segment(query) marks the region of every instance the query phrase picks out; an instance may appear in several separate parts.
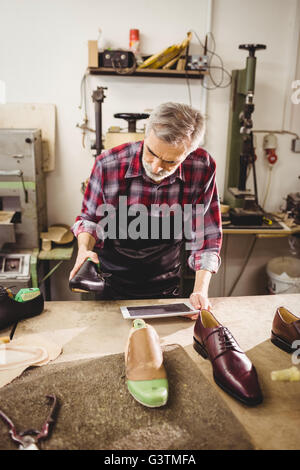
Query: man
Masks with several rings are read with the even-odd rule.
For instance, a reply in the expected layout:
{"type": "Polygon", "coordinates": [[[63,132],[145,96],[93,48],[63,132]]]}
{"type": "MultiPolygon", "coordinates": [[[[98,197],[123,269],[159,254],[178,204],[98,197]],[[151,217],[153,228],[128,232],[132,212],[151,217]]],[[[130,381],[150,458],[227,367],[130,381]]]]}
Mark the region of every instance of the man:
{"type": "Polygon", "coordinates": [[[210,155],[199,146],[204,130],[204,121],[200,112],[185,104],[173,103],[164,103],[153,111],[147,123],[144,141],[124,144],[104,152],[97,157],[86,189],[81,212],[72,228],[74,234],[78,240],[78,255],[73,269],[69,276],[71,280],[87,258],[100,265],[102,271],[111,275],[107,280],[107,285],[102,298],[122,299],[129,298],[166,298],[177,297],[180,280],[181,256],[183,242],[176,230],[175,215],[174,211],[168,213],[171,230],[164,234],[161,226],[164,218],[164,211],[159,211],[160,207],[182,208],[185,220],[188,213],[191,217],[191,228],[188,232],[191,253],[188,258],[189,266],[196,271],[193,292],[189,299],[196,309],[209,308],[208,289],[212,273],[217,272],[220,264],[220,251],[222,238],[220,209],[215,178],[216,165],[210,155]],[[159,236],[151,237],[152,232],[146,218],[140,218],[140,230],[145,236],[128,236],[129,229],[138,226],[132,217],[135,207],[145,207],[148,212],[151,227],[159,220],[159,236]],[[106,235],[102,224],[104,215],[103,208],[116,208],[115,220],[126,220],[127,226],[119,226],[118,235],[111,237],[106,235]],[[124,213],[128,208],[128,212],[124,219],[124,213]]]}

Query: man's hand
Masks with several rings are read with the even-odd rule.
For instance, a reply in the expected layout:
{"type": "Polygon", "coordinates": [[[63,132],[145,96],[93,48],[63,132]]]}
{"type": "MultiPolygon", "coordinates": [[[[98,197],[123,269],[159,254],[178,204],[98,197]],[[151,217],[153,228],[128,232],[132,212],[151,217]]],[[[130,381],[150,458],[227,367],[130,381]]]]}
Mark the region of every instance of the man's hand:
{"type": "Polygon", "coordinates": [[[75,264],[69,276],[69,280],[73,278],[84,262],[87,258],[91,258],[91,260],[97,264],[99,261],[97,254],[93,251],[92,251],[95,245],[95,240],[88,232],[83,232],[78,235],[78,252],[75,264]]]}
{"type": "Polygon", "coordinates": [[[79,249],[75,264],[70,274],[69,279],[69,280],[72,279],[80,268],[87,258],[90,258],[95,264],[99,263],[99,260],[97,255],[95,252],[84,249],[79,249]]]}
{"type": "MultiPolygon", "coordinates": [[[[211,307],[211,304],[206,293],[198,292],[193,292],[190,296],[189,300],[190,300],[191,305],[193,306],[195,310],[207,309],[208,311],[211,307]]],[[[197,320],[198,316],[198,312],[197,314],[187,315],[183,315],[186,317],[192,320],[197,320]]]]}
{"type": "MultiPolygon", "coordinates": [[[[208,298],[208,290],[209,284],[211,277],[211,272],[205,270],[201,270],[196,272],[195,282],[194,289],[189,299],[193,307],[197,310],[205,309],[209,310],[211,308],[211,304],[208,298]]],[[[198,314],[193,315],[188,315],[189,318],[193,320],[197,320],[198,314]]]]}
{"type": "MultiPolygon", "coordinates": [[[[211,304],[209,300],[207,295],[201,292],[193,292],[190,296],[189,300],[193,307],[198,310],[204,309],[208,310],[211,308],[211,304]]],[[[197,320],[198,314],[188,316],[193,320],[197,320]]]]}

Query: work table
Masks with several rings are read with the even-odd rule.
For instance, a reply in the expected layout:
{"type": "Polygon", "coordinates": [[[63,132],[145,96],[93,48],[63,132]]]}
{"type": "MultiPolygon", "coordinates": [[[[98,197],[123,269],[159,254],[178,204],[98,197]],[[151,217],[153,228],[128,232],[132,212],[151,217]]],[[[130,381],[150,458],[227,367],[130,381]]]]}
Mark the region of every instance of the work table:
{"type": "MultiPolygon", "coordinates": [[[[292,356],[276,348],[270,341],[270,332],[274,315],[277,307],[284,306],[300,317],[300,294],[288,294],[283,295],[221,298],[211,299],[212,311],[221,324],[227,326],[241,347],[247,354],[257,369],[264,396],[264,402],[257,407],[249,408],[236,401],[225,393],[214,383],[210,362],[199,356],[193,348],[193,333],[194,321],[181,317],[147,320],[156,330],[160,337],[162,346],[175,343],[181,345],[207,378],[249,434],[255,447],[259,449],[300,449],[299,429],[300,419],[300,401],[295,400],[295,390],[300,397],[300,382],[293,383],[285,382],[271,382],[270,371],[292,367],[292,356]]],[[[120,309],[121,305],[131,306],[178,302],[178,300],[159,300],[109,301],[58,301],[46,302],[44,311],[40,316],[21,322],[17,327],[14,338],[29,334],[36,333],[43,335],[62,346],[63,353],[56,359],[56,363],[96,357],[124,352],[125,346],[132,321],[123,319],[120,309]]],[[[10,330],[5,330],[2,334],[7,334],[10,330]]]]}

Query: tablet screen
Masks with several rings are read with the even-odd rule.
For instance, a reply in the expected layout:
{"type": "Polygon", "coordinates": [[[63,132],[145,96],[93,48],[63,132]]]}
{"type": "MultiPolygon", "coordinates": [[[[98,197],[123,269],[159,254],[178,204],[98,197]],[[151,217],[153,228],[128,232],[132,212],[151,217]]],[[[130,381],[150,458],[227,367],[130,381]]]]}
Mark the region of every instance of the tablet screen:
{"type": "Polygon", "coordinates": [[[155,316],[153,315],[162,316],[168,314],[184,313],[189,314],[195,312],[184,303],[177,304],[171,304],[159,305],[149,306],[127,307],[129,315],[133,317],[140,316],[155,316]]]}

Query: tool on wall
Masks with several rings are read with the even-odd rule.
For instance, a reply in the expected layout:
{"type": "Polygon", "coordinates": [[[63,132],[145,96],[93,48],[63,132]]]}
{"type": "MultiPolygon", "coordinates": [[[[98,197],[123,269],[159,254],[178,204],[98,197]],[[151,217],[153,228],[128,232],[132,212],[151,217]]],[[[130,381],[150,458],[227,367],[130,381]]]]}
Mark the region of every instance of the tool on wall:
{"type": "Polygon", "coordinates": [[[130,75],[134,73],[137,67],[137,63],[135,55],[132,51],[122,50],[105,50],[99,54],[99,66],[105,68],[109,68],[107,69],[113,68],[117,74],[126,75],[130,75]]]}
{"type": "Polygon", "coordinates": [[[95,103],[95,119],[96,139],[95,143],[92,147],[96,152],[95,156],[99,155],[103,149],[108,149],[123,143],[142,140],[144,137],[144,132],[137,132],[136,123],[139,120],[145,119],[149,117],[149,114],[145,113],[118,113],[114,114],[114,117],[126,120],[128,124],[128,132],[119,132],[122,130],[118,127],[110,127],[103,140],[102,127],[102,104],[105,98],[104,91],[108,89],[105,87],[97,87],[97,88],[92,95],[93,102],[95,103]]]}
{"type": "Polygon", "coordinates": [[[255,51],[266,49],[266,45],[256,44],[243,44],[238,48],[250,52],[246,60],[246,67],[242,70],[233,70],[232,75],[231,98],[227,150],[227,163],[225,179],[225,202],[232,207],[231,214],[232,222],[237,225],[261,225],[263,222],[263,212],[258,203],[257,184],[255,162],[255,156],[252,127],[253,129],[252,115],[254,111],[254,98],[255,80],[256,62],[255,51]],[[254,192],[246,188],[247,177],[249,173],[249,168],[251,168],[253,173],[253,182],[254,192]]]}
{"type": "Polygon", "coordinates": [[[92,149],[97,151],[95,156],[101,154],[103,148],[102,135],[102,104],[106,96],[104,94],[104,90],[107,90],[107,87],[97,87],[97,89],[93,92],[92,97],[93,101],[95,104],[95,118],[96,140],[93,146],[92,144],[92,149]]]}
{"type": "Polygon", "coordinates": [[[88,75],[86,71],[82,78],[80,88],[80,104],[78,108],[81,110],[83,109],[84,115],[83,120],[81,124],[76,123],[76,127],[81,129],[82,131],[82,145],[84,149],[85,147],[85,139],[88,132],[95,133],[95,130],[91,128],[88,126],[89,120],[87,112],[86,91],[86,83],[88,75]]]}
{"type": "MultiPolygon", "coordinates": [[[[98,156],[102,151],[104,149],[109,149],[124,143],[143,140],[144,136],[144,130],[140,131],[137,128],[136,124],[138,120],[146,119],[151,115],[147,113],[118,113],[114,114],[114,117],[126,120],[128,124],[128,132],[121,132],[121,128],[118,126],[111,126],[108,130],[104,138],[103,139],[102,126],[102,104],[106,97],[104,92],[108,87],[97,87],[97,89],[93,92],[92,97],[95,107],[95,131],[96,139],[94,143],[91,147],[91,149],[96,151],[94,157],[98,156]]],[[[77,123],[77,127],[83,128],[83,143],[86,130],[90,130],[86,125],[80,126],[77,123]]],[[[81,185],[81,192],[84,193],[88,182],[86,179],[81,185]]]]}

